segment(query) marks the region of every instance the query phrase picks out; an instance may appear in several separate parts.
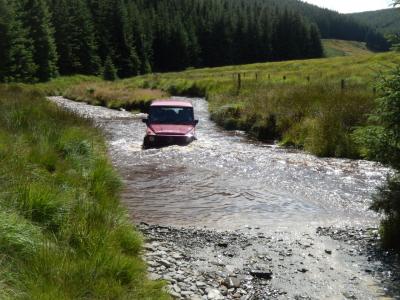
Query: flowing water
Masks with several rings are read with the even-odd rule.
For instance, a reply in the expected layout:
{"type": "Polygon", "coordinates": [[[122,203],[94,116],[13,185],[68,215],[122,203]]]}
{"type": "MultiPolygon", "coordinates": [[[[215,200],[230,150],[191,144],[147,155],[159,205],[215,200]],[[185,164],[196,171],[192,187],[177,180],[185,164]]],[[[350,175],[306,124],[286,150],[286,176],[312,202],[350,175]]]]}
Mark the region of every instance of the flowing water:
{"type": "Polygon", "coordinates": [[[123,194],[124,203],[136,221],[181,226],[205,226],[217,229],[237,229],[247,226],[274,229],[322,226],[336,224],[376,224],[377,216],[368,209],[372,194],[385,178],[389,170],[373,162],[326,158],[317,158],[311,155],[249,140],[242,132],[228,132],[217,127],[209,118],[207,103],[204,99],[191,99],[195,108],[195,113],[200,122],[197,129],[198,140],[186,147],[174,146],[158,149],[142,150],[141,146],[145,132],[145,125],[140,120],[142,116],[87,105],[56,97],[53,101],[94,119],[106,134],[112,160],[124,179],[125,187],[123,194]]]}

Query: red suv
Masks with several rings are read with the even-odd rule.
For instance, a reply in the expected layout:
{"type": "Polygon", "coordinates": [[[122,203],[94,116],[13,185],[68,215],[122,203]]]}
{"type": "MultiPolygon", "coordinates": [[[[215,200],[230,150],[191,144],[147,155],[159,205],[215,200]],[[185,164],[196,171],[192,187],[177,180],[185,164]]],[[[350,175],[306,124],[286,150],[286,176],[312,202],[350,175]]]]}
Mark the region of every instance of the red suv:
{"type": "Polygon", "coordinates": [[[157,100],[153,101],[150,107],[148,118],[142,120],[147,126],[146,136],[143,143],[143,147],[146,148],[176,144],[181,145],[186,145],[196,139],[195,132],[195,128],[199,121],[194,119],[193,105],[190,101],[172,100],[167,99],[165,100],[157,100]]]}

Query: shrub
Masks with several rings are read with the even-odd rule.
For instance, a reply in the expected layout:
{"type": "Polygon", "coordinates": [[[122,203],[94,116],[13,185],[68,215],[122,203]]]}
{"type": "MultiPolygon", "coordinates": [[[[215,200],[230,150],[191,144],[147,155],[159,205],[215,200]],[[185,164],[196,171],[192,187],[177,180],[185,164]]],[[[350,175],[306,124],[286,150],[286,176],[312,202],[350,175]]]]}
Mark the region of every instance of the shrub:
{"type": "Polygon", "coordinates": [[[371,208],[376,211],[384,213],[385,216],[381,224],[381,230],[383,243],[385,247],[395,248],[400,252],[400,146],[400,68],[398,68],[388,77],[382,79],[378,86],[382,94],[377,100],[377,107],[369,119],[370,125],[363,128],[358,129],[355,134],[357,140],[363,148],[363,153],[367,158],[376,160],[384,163],[395,169],[397,173],[388,179],[386,184],[381,188],[375,197],[371,208]]]}
{"type": "Polygon", "coordinates": [[[379,161],[389,165],[400,171],[400,68],[398,68],[388,77],[382,79],[377,88],[381,91],[382,96],[376,100],[376,108],[369,118],[369,125],[363,128],[359,128],[356,133],[357,140],[363,148],[363,153],[366,158],[379,161]]]}
{"type": "Polygon", "coordinates": [[[375,195],[373,204],[370,208],[377,212],[384,213],[385,216],[381,224],[381,233],[383,245],[387,248],[393,248],[400,252],[400,174],[395,174],[397,175],[389,177],[385,185],[379,189],[379,193],[375,195]]]}

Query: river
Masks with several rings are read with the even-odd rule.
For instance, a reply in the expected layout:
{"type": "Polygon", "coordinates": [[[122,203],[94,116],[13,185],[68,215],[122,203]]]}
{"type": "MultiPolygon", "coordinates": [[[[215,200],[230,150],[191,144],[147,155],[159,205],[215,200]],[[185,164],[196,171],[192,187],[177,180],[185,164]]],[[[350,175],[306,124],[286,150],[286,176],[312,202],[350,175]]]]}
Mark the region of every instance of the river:
{"type": "Polygon", "coordinates": [[[377,216],[368,210],[373,192],[384,180],[388,170],[376,163],[359,160],[320,158],[298,151],[290,150],[249,140],[242,132],[227,132],[219,128],[210,120],[206,101],[202,99],[191,99],[194,105],[196,117],[200,120],[197,130],[198,140],[186,147],[174,146],[158,149],[142,150],[142,143],[146,125],[140,121],[141,115],[131,116],[125,112],[102,109],[75,102],[67,104],[86,114],[94,113],[95,122],[105,131],[110,147],[110,151],[113,162],[120,171],[125,182],[124,200],[135,220],[159,224],[205,226],[217,229],[236,229],[247,225],[268,228],[290,227],[302,225],[319,226],[336,224],[376,222],[377,216]]]}
{"type": "MultiPolygon", "coordinates": [[[[224,131],[209,120],[207,102],[203,99],[190,99],[194,105],[196,117],[200,120],[197,130],[198,140],[185,147],[173,146],[157,149],[141,149],[146,125],[140,121],[145,115],[119,111],[72,101],[59,97],[51,97],[52,102],[91,119],[105,133],[111,159],[124,181],[123,202],[134,221],[138,224],[142,222],[156,226],[141,225],[141,230],[149,240],[159,240],[162,246],[150,245],[149,272],[153,276],[171,281],[170,290],[177,298],[187,299],[191,295],[207,298],[207,289],[218,288],[217,293],[224,293],[223,285],[215,284],[233,269],[246,278],[250,268],[259,268],[266,265],[273,271],[273,279],[267,282],[253,279],[241,285],[247,294],[242,299],[263,299],[269,295],[283,299],[305,295],[304,299],[343,298],[376,299],[394,289],[393,295],[399,294],[397,283],[392,275],[400,272],[391,262],[384,262],[368,247],[378,244],[369,235],[354,228],[376,227],[380,217],[369,209],[372,196],[390,170],[377,163],[359,160],[321,158],[302,152],[265,144],[249,139],[244,133],[224,131]],[[229,240],[227,251],[220,247],[222,240],[229,240]],[[186,263],[173,258],[178,252],[185,258],[186,263]],[[204,289],[195,285],[199,280],[206,282],[204,289]],[[181,273],[187,280],[183,283],[178,283],[181,273]],[[179,231],[180,227],[195,229],[179,231]],[[207,233],[199,228],[211,229],[207,233]],[[341,231],[334,228],[350,228],[341,231]],[[317,232],[326,232],[323,237],[317,232]],[[170,266],[166,268],[166,259],[170,266]]],[[[237,290],[223,297],[230,299],[237,290]]]]}

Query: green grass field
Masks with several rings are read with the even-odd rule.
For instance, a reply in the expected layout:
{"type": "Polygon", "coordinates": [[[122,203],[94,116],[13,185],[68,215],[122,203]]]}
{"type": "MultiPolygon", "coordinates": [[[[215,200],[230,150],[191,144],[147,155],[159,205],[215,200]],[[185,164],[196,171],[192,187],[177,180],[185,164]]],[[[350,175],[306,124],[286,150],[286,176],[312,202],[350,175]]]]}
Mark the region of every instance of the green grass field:
{"type": "MultiPolygon", "coordinates": [[[[146,266],[140,257],[142,238],[134,229],[119,201],[121,182],[108,160],[105,144],[102,135],[91,123],[63,110],[48,102],[38,88],[0,85],[0,299],[170,299],[162,290],[163,284],[159,282],[151,282],[146,279],[146,266]]],[[[44,88],[60,87],[67,83],[82,81],[81,77],[60,79],[44,88]]]]}
{"type": "Polygon", "coordinates": [[[373,52],[369,50],[364,42],[350,41],[331,39],[322,39],[324,49],[325,57],[329,57],[352,56],[361,55],[373,54],[373,52]]]}
{"type": "Polygon", "coordinates": [[[61,92],[67,97],[113,108],[125,107],[144,110],[152,99],[173,95],[183,95],[207,97],[212,118],[220,125],[227,129],[238,129],[246,131],[255,138],[266,141],[277,140],[283,145],[304,149],[318,156],[326,156],[360,158],[362,152],[354,136],[354,129],[367,125],[367,115],[374,109],[374,99],[379,96],[379,90],[374,89],[378,79],[400,64],[400,54],[393,52],[386,53],[358,55],[318,59],[263,63],[215,68],[193,69],[181,72],[158,74],[151,74],[109,83],[82,77],[82,83],[77,85],[74,77],[57,79],[60,82],[69,81],[73,84],[52,83],[38,86],[48,93],[61,92]]]}

